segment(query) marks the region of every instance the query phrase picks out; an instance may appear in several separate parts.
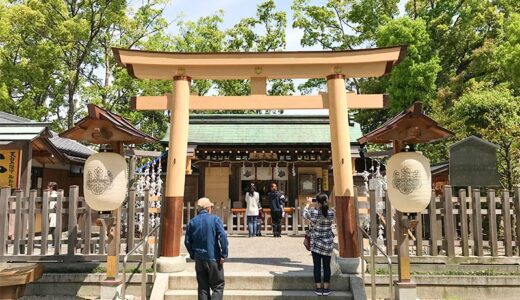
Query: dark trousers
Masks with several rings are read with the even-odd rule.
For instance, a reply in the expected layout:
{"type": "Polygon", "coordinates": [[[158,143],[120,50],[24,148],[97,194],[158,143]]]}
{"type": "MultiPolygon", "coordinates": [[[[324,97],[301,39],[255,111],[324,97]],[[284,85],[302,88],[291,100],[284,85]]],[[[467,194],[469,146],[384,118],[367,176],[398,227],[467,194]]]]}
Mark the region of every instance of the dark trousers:
{"type": "Polygon", "coordinates": [[[314,252],[310,252],[312,253],[314,269],[314,277],[315,283],[321,283],[321,268],[323,262],[324,283],[330,283],[331,271],[330,264],[331,260],[331,256],[322,255],[314,252]]]}
{"type": "Polygon", "coordinates": [[[223,295],[225,282],[223,265],[215,261],[208,261],[196,259],[195,262],[196,275],[198,284],[198,300],[219,300],[223,299],[223,295]],[[212,294],[210,291],[211,288],[212,294]]]}
{"type": "Polygon", "coordinates": [[[281,236],[281,222],[282,212],[280,211],[273,211],[271,212],[272,222],[273,234],[276,238],[276,236],[281,236]]]}

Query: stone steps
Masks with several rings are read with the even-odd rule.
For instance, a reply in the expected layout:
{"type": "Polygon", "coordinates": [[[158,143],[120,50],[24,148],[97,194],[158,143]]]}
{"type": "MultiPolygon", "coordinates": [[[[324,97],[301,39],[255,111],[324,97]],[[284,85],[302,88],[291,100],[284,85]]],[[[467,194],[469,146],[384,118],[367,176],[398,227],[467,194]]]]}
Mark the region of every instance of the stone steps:
{"type": "MultiPolygon", "coordinates": [[[[258,272],[225,272],[226,289],[235,290],[314,290],[315,287],[313,277],[309,272],[292,272],[284,273],[258,272]]],[[[195,272],[182,272],[169,275],[169,289],[197,289],[197,284],[195,272]]],[[[350,291],[350,281],[348,275],[339,275],[331,277],[331,288],[340,291],[350,291]]]]}
{"type": "MultiPolygon", "coordinates": [[[[322,296],[317,296],[314,291],[306,290],[233,290],[225,289],[224,294],[224,299],[238,300],[242,299],[253,300],[290,299],[322,299],[322,296]]],[[[164,300],[190,300],[197,299],[197,290],[168,290],[165,294],[164,300]]],[[[353,300],[352,294],[347,291],[333,291],[328,297],[334,299],[353,300]]]]}
{"type": "MultiPolygon", "coordinates": [[[[314,292],[315,286],[312,274],[308,272],[287,272],[283,273],[269,272],[227,272],[225,275],[226,281],[224,293],[225,299],[246,299],[251,300],[260,299],[264,300],[271,299],[316,299],[322,296],[317,296],[314,292]]],[[[182,272],[169,275],[168,282],[168,289],[165,294],[165,300],[172,299],[170,300],[197,299],[197,284],[195,272],[182,272]]],[[[331,288],[333,292],[329,297],[348,300],[353,298],[350,289],[350,279],[348,275],[339,275],[331,277],[331,288]]]]}

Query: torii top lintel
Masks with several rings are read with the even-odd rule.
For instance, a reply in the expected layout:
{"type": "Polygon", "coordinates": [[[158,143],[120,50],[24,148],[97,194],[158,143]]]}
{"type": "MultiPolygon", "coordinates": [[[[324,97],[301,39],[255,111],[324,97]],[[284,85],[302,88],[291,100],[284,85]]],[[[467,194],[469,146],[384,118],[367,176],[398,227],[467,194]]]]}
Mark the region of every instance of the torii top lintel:
{"type": "Polygon", "coordinates": [[[341,51],[312,51],[290,52],[235,52],[201,53],[159,52],[113,48],[115,58],[119,65],[127,69],[130,75],[139,79],[159,79],[170,80],[175,76],[188,76],[194,79],[248,79],[258,77],[262,77],[270,79],[287,78],[323,78],[332,74],[342,74],[350,78],[378,77],[389,73],[393,67],[404,58],[406,51],[406,46],[396,46],[392,47],[341,51]]]}

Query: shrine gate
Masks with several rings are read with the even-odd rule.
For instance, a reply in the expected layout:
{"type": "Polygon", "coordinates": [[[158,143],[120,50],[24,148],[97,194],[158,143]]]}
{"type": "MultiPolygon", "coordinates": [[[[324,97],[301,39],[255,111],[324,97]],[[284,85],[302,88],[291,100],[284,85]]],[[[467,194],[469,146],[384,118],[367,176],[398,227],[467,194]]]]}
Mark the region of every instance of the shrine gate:
{"type": "Polygon", "coordinates": [[[182,212],[184,201],[184,194],[189,117],[189,110],[248,110],[329,109],[332,157],[339,246],[339,254],[341,258],[359,260],[359,251],[355,205],[353,199],[354,193],[348,119],[348,109],[372,109],[383,108],[388,105],[387,95],[363,95],[347,93],[345,85],[345,78],[355,78],[378,77],[389,73],[405,56],[406,46],[393,47],[343,51],[274,52],[252,53],[192,53],[158,52],[113,48],[114,55],[119,65],[125,68],[132,77],[139,79],[173,80],[173,94],[162,96],[142,96],[131,99],[133,108],[139,110],[171,110],[169,150],[164,203],[162,214],[161,255],[167,257],[178,257],[180,253],[182,230],[182,212]],[[327,78],[327,92],[312,96],[266,96],[267,79],[296,79],[298,78],[327,78]],[[233,80],[231,79],[251,80],[251,96],[199,96],[190,94],[190,80],[233,80]]]}

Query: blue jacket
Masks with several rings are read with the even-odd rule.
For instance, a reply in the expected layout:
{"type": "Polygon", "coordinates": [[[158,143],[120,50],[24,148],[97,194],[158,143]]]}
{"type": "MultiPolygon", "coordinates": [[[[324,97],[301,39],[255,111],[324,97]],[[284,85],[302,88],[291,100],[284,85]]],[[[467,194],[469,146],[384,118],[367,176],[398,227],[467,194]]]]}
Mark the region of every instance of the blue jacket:
{"type": "Polygon", "coordinates": [[[268,195],[270,206],[271,211],[277,211],[281,212],[283,209],[284,204],[286,200],[285,196],[280,192],[278,191],[274,192],[269,192],[268,195]]]}
{"type": "Polygon", "coordinates": [[[228,242],[226,233],[222,222],[220,218],[211,214],[206,210],[201,210],[196,217],[191,220],[187,226],[185,240],[185,245],[190,255],[190,259],[195,259],[217,261],[228,256],[228,242]]]}

